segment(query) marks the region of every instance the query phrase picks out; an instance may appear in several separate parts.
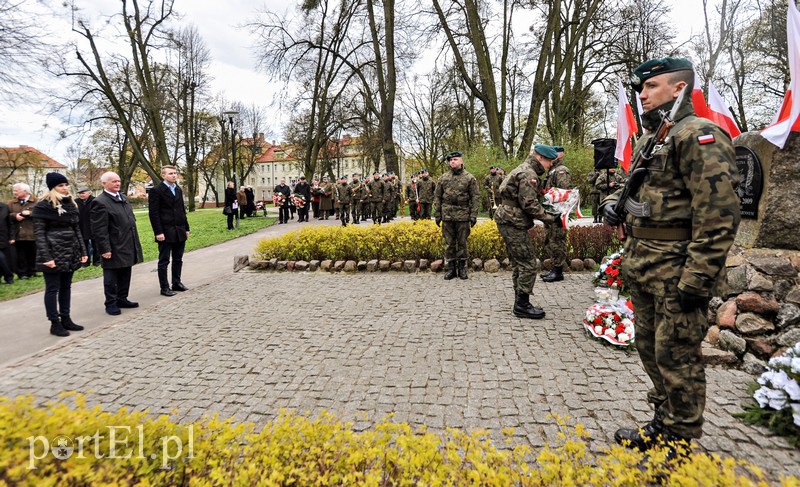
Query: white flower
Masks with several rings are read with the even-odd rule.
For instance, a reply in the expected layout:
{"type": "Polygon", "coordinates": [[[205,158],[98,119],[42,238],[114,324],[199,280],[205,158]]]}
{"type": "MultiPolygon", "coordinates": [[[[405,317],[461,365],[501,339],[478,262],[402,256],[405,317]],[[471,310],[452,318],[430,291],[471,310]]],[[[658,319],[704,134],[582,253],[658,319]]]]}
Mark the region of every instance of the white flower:
{"type": "Polygon", "coordinates": [[[796,426],[800,427],[800,404],[792,404],[791,406],[793,410],[793,421],[796,426]]]}
{"type": "Polygon", "coordinates": [[[785,371],[781,370],[774,373],[770,381],[772,385],[775,389],[783,389],[792,379],[787,375],[785,371]]]}
{"type": "Polygon", "coordinates": [[[630,339],[630,336],[626,333],[620,333],[617,338],[618,338],[619,341],[628,343],[630,339]]]}
{"type": "Polygon", "coordinates": [[[791,359],[791,372],[794,373],[800,373],[800,357],[795,357],[791,359]]]}
{"type": "Polygon", "coordinates": [[[767,392],[767,396],[769,400],[769,407],[776,410],[780,410],[787,406],[787,400],[786,395],[783,390],[779,390],[769,389],[767,392]]]}
{"type": "Polygon", "coordinates": [[[599,269],[601,274],[605,272],[608,266],[608,264],[605,264],[605,263],[601,265],[599,269]]]}
{"type": "Polygon", "coordinates": [[[604,334],[609,337],[614,338],[616,337],[616,333],[613,328],[610,328],[610,327],[605,330],[604,334]]]}
{"type": "Polygon", "coordinates": [[[800,385],[794,380],[789,380],[783,387],[783,389],[790,398],[794,401],[800,401],[800,385]]]}
{"type": "Polygon", "coordinates": [[[762,387],[755,391],[753,396],[763,410],[768,404],[769,400],[767,396],[767,392],[771,390],[766,387],[762,387]]]}
{"type": "Polygon", "coordinates": [[[594,328],[595,332],[598,334],[602,334],[603,332],[603,327],[600,325],[596,325],[594,328]]]}

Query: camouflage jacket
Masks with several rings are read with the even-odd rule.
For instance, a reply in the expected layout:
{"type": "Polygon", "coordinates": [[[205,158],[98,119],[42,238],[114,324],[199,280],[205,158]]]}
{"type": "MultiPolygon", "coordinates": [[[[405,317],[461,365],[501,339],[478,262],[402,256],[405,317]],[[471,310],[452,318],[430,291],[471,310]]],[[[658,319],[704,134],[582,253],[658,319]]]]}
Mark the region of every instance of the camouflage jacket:
{"type": "Polygon", "coordinates": [[[389,181],[384,181],[385,189],[385,194],[384,203],[389,204],[393,203],[396,198],[396,187],[393,182],[389,181]]]}
{"type": "Polygon", "coordinates": [[[496,196],[498,194],[500,186],[503,180],[503,176],[496,174],[492,175],[490,172],[484,179],[483,185],[487,192],[490,197],[493,191],[496,196]]]}
{"type": "Polygon", "coordinates": [[[467,221],[471,218],[477,218],[477,214],[480,197],[480,190],[476,178],[464,169],[462,168],[456,171],[451,170],[441,176],[434,191],[435,218],[445,221],[467,221]]]}
{"type": "Polygon", "coordinates": [[[376,203],[385,201],[386,193],[385,187],[385,183],[380,179],[376,180],[373,178],[367,183],[368,195],[368,201],[376,203]]]}
{"type": "Polygon", "coordinates": [[[352,195],[352,202],[357,203],[361,202],[368,201],[368,190],[365,184],[360,181],[358,182],[352,182],[350,185],[350,191],[352,195]]]}
{"type": "Polygon", "coordinates": [[[351,186],[347,183],[341,183],[337,184],[335,188],[337,201],[340,205],[344,204],[346,205],[351,203],[352,201],[351,186]]]}
{"type": "Polygon", "coordinates": [[[410,183],[405,186],[404,194],[406,202],[412,202],[412,201],[416,202],[417,196],[416,187],[416,183],[410,183]]]}
{"type": "Polygon", "coordinates": [[[498,225],[507,225],[526,230],[534,226],[533,220],[537,219],[545,223],[551,223],[555,221],[555,216],[547,213],[541,204],[539,199],[541,195],[539,177],[531,164],[532,157],[529,157],[526,161],[510,172],[499,187],[499,208],[495,213],[494,218],[498,225]]]}
{"type": "Polygon", "coordinates": [[[621,169],[616,169],[614,173],[608,172],[605,170],[600,171],[594,186],[601,192],[607,194],[610,192],[614,192],[623,187],[627,179],[627,177],[621,169]],[[613,181],[614,185],[609,185],[610,181],[613,181]]]}
{"type": "MultiPolygon", "coordinates": [[[[646,291],[659,296],[675,293],[677,289],[700,296],[709,296],[718,292],[717,286],[725,284],[725,265],[728,252],[733,243],[740,220],[739,201],[735,193],[737,170],[733,146],[729,134],[713,123],[695,115],[691,104],[687,103],[676,113],[676,122],[664,144],[656,147],[648,164],[648,174],[635,197],[638,201],[650,204],[651,217],[638,217],[628,214],[626,221],[632,227],[677,227],[690,230],[691,238],[684,240],[662,240],[628,237],[625,243],[625,258],[622,265],[623,277],[635,281],[646,291]]],[[[651,132],[640,139],[634,151],[634,157],[652,135],[658,121],[653,119],[657,110],[652,110],[644,116],[645,127],[651,132]]],[[[621,190],[606,199],[616,201],[621,190]]]]}
{"type": "Polygon", "coordinates": [[[555,161],[549,171],[545,180],[543,190],[545,191],[551,188],[568,189],[572,189],[571,173],[568,167],[559,161],[555,161]]]}
{"type": "Polygon", "coordinates": [[[587,174],[587,178],[586,180],[589,187],[589,194],[596,195],[600,194],[600,190],[597,186],[597,181],[600,175],[600,170],[593,170],[587,174]]]}
{"type": "Polygon", "coordinates": [[[429,178],[420,177],[418,180],[418,187],[419,199],[421,203],[433,203],[436,186],[436,182],[432,178],[428,177],[429,178]]]}

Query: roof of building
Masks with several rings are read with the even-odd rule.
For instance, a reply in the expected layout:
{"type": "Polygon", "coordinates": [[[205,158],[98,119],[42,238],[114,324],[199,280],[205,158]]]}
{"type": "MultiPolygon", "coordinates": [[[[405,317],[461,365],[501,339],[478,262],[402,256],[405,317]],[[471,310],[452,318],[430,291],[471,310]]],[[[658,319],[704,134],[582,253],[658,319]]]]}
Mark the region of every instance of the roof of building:
{"type": "Polygon", "coordinates": [[[32,147],[24,145],[17,147],[0,147],[0,167],[28,167],[33,166],[51,169],[66,169],[67,166],[57,161],[38,150],[32,147]]]}

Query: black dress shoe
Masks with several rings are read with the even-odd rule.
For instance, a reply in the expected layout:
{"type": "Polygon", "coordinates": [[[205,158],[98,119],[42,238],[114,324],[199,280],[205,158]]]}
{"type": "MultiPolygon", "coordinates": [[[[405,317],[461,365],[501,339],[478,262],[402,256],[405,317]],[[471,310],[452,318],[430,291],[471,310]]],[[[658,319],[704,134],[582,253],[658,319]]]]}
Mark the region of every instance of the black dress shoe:
{"type": "Polygon", "coordinates": [[[121,311],[119,307],[115,305],[109,305],[111,306],[106,306],[105,310],[107,314],[112,315],[120,315],[121,311]]]}
{"type": "Polygon", "coordinates": [[[171,297],[176,295],[178,293],[169,288],[162,288],[160,292],[161,295],[171,297]]]}
{"type": "Polygon", "coordinates": [[[183,283],[179,282],[172,284],[172,290],[181,292],[190,290],[183,283]]]}
{"type": "Polygon", "coordinates": [[[138,308],[140,303],[131,301],[127,300],[118,300],[116,305],[120,308],[138,308]]]}

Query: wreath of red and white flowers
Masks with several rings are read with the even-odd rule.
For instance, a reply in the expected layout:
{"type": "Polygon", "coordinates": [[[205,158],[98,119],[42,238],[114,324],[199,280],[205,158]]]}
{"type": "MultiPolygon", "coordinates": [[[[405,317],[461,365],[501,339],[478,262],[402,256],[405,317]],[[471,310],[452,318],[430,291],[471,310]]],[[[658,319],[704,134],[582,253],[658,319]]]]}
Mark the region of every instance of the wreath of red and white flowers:
{"type": "Polygon", "coordinates": [[[618,289],[622,294],[627,294],[628,290],[624,283],[620,274],[620,266],[624,256],[622,251],[609,256],[602,262],[594,277],[594,283],[599,286],[614,288],[618,289]]]}
{"type": "Polygon", "coordinates": [[[304,208],[306,203],[306,200],[304,195],[299,194],[295,194],[292,196],[292,200],[294,204],[297,208],[304,208]]]}
{"type": "Polygon", "coordinates": [[[625,347],[631,346],[635,340],[634,317],[632,306],[629,299],[621,299],[605,303],[595,303],[588,308],[583,322],[585,328],[594,338],[604,339],[613,345],[625,347]]]}
{"type": "Polygon", "coordinates": [[[286,199],[285,195],[283,193],[277,192],[279,193],[274,193],[272,197],[273,201],[273,202],[276,207],[283,206],[286,199]]]}

